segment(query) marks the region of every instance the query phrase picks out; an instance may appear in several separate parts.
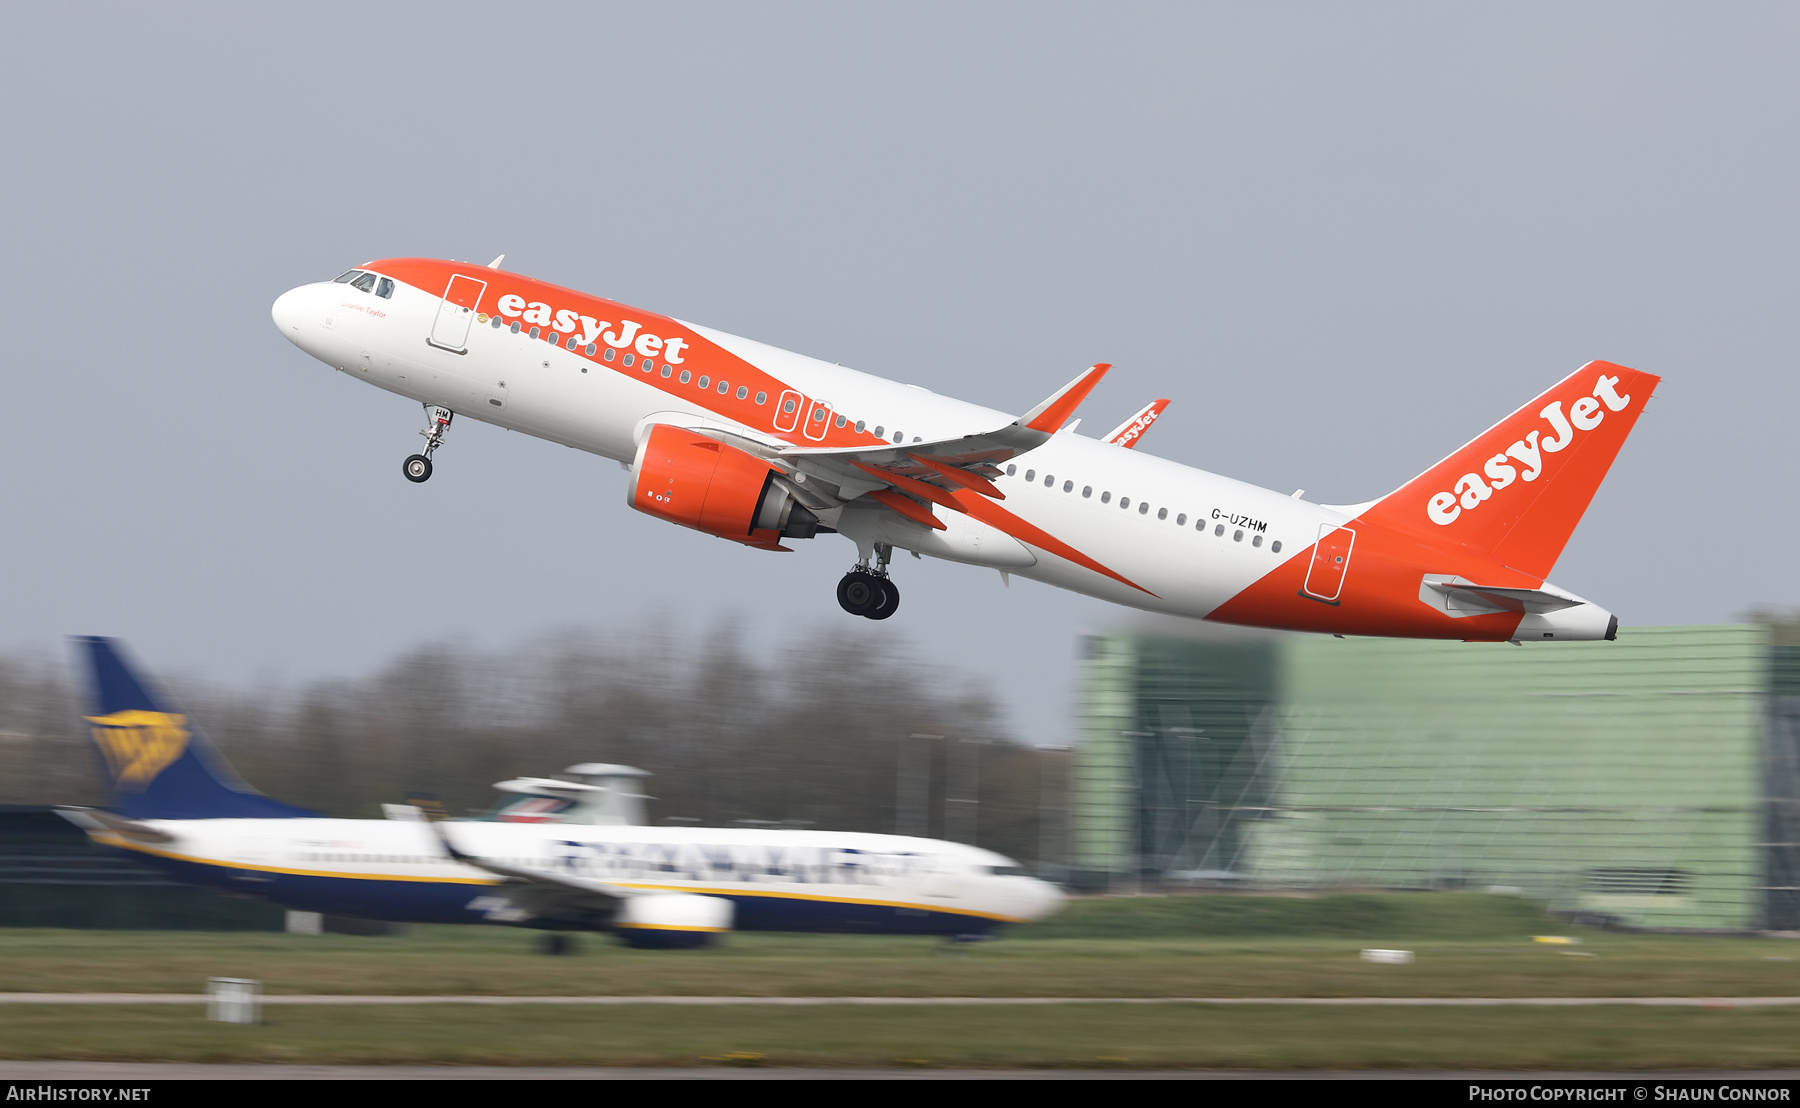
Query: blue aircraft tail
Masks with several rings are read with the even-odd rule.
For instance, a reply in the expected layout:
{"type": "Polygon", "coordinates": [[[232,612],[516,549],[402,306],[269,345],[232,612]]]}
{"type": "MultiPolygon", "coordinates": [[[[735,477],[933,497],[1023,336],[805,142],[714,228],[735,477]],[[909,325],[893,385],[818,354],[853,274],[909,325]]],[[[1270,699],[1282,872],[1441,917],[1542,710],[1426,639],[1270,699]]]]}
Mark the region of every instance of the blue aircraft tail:
{"type": "Polygon", "coordinates": [[[317,814],[264,797],[237,778],[224,759],[185,715],[181,714],[126,662],[118,643],[103,637],[76,638],[77,649],[91,677],[90,702],[92,713],[86,717],[117,812],[131,819],[295,818],[317,814]]]}

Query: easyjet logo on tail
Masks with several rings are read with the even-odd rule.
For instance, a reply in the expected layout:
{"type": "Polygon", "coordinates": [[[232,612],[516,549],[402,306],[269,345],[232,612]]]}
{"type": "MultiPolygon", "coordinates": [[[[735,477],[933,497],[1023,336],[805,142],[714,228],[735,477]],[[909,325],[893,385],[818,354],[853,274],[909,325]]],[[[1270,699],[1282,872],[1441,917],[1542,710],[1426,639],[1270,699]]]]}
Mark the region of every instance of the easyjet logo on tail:
{"type": "Polygon", "coordinates": [[[515,293],[499,297],[497,304],[499,315],[550,329],[565,335],[579,335],[578,345],[589,345],[602,341],[616,349],[634,349],[645,358],[661,357],[666,362],[678,365],[685,361],[679,354],[688,343],[682,337],[664,338],[642,331],[642,323],[622,319],[614,332],[612,322],[581,315],[570,309],[556,310],[544,302],[530,302],[515,293]]]}
{"type": "Polygon", "coordinates": [[[1534,430],[1484,462],[1481,474],[1467,473],[1458,479],[1451,490],[1433,493],[1426,505],[1427,516],[1435,525],[1448,526],[1466,511],[1476,510],[1496,493],[1518,482],[1534,482],[1543,472],[1545,455],[1561,452],[1575,442],[1577,436],[1601,425],[1608,412],[1622,412],[1634,398],[1616,391],[1620,378],[1602,373],[1590,394],[1574,401],[1565,415],[1562,400],[1552,401],[1538,413],[1548,424],[1547,430],[1534,430]]]}

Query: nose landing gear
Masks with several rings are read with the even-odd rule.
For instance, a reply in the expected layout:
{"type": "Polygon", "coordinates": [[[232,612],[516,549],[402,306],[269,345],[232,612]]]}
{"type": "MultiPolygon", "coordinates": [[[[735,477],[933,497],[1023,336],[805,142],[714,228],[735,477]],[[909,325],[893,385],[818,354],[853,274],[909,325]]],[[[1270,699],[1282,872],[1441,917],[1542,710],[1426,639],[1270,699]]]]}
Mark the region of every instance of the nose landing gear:
{"type": "Polygon", "coordinates": [[[422,453],[408,456],[403,464],[403,473],[410,482],[421,483],[429,479],[433,469],[430,456],[441,444],[454,415],[449,409],[433,405],[426,405],[429,423],[428,428],[419,434],[427,438],[427,444],[422,453]]]}
{"type": "Polygon", "coordinates": [[[887,567],[893,550],[890,545],[882,543],[875,546],[877,560],[874,569],[865,561],[860,561],[840,582],[837,588],[837,597],[841,607],[848,613],[875,620],[883,620],[890,617],[897,609],[899,602],[899,590],[889,577],[887,567]]]}

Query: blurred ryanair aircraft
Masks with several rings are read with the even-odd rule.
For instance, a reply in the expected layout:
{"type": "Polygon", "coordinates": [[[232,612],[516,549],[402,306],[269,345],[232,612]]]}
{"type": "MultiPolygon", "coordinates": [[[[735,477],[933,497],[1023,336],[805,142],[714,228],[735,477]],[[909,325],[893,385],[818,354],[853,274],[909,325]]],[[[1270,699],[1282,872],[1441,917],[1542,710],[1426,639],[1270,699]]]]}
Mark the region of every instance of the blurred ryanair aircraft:
{"type": "Polygon", "coordinates": [[[424,822],[411,807],[392,806],[388,820],[326,818],[267,798],[240,781],[194,725],[132,670],[112,640],[77,639],[92,676],[92,714],[86,718],[112,788],[112,809],[59,808],[95,841],[187,882],[260,897],[291,909],[396,922],[486,923],[552,930],[611,930],[633,947],[696,947],[731,929],[976,936],[999,924],[1031,921],[1053,912],[1063,899],[1055,887],[1026,875],[1008,858],[972,846],[930,839],[851,832],[646,826],[615,822],[424,822]]]}

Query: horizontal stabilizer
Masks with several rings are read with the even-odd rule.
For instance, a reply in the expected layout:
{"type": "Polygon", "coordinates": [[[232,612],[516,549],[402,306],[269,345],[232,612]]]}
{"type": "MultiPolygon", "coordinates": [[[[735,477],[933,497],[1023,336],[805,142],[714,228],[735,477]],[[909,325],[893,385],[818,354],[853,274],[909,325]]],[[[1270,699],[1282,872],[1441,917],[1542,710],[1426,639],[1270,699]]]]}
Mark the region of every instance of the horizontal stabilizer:
{"type": "Polygon", "coordinates": [[[140,842],[168,843],[176,840],[174,835],[142,823],[124,818],[103,810],[68,806],[57,806],[53,810],[62,817],[85,831],[100,833],[109,833],[140,842]]]}
{"type": "Polygon", "coordinates": [[[1535,589],[1475,584],[1454,576],[1427,573],[1422,580],[1420,600],[1453,614],[1482,614],[1505,611],[1529,615],[1550,613],[1587,603],[1583,599],[1554,589],[1535,589]]]}

